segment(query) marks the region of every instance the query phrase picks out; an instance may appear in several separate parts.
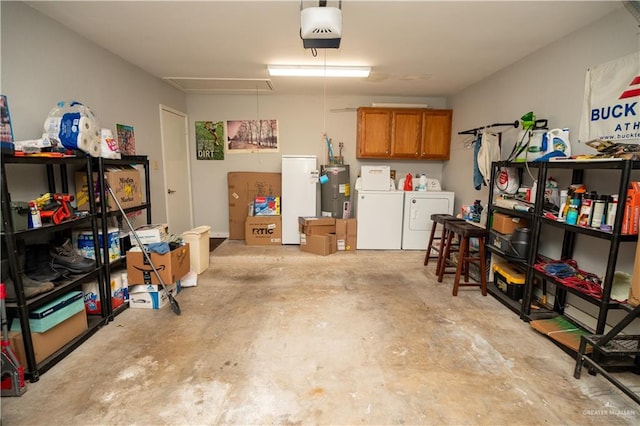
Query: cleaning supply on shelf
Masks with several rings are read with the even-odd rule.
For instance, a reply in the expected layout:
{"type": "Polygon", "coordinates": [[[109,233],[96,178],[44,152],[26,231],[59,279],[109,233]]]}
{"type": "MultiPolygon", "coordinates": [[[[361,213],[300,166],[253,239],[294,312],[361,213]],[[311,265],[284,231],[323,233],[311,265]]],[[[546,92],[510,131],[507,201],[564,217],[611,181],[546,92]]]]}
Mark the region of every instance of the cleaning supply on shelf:
{"type": "Polygon", "coordinates": [[[561,190],[560,193],[560,205],[558,214],[557,219],[558,222],[565,222],[566,220],[567,201],[567,197],[568,191],[566,190],[561,190]]]}
{"type": "Polygon", "coordinates": [[[591,216],[590,227],[596,229],[600,229],[602,224],[606,224],[606,218],[605,213],[608,199],[609,195],[599,194],[593,204],[592,212],[591,216]]]}
{"type": "Polygon", "coordinates": [[[605,224],[610,226],[612,230],[614,224],[617,211],[618,198],[618,194],[613,194],[608,203],[607,208],[606,219],[605,224]]]}
{"type": "Polygon", "coordinates": [[[406,191],[413,191],[413,177],[411,173],[407,173],[405,177],[403,190],[406,191]]]}
{"type": "Polygon", "coordinates": [[[577,223],[580,205],[580,200],[579,195],[574,194],[574,197],[570,201],[566,216],[566,223],[570,225],[576,225],[577,223]]]}
{"type": "Polygon", "coordinates": [[[31,200],[29,203],[30,212],[28,220],[28,227],[31,229],[40,228],[42,227],[42,223],[40,211],[37,206],[35,201],[31,200]]]}
{"type": "Polygon", "coordinates": [[[569,138],[569,129],[565,128],[561,129],[559,128],[548,131],[547,136],[546,146],[545,153],[548,154],[555,151],[559,151],[569,158],[571,155],[571,148],[569,138]]]}
{"type": "Polygon", "coordinates": [[[577,225],[585,227],[589,226],[593,206],[593,202],[596,196],[596,192],[593,192],[584,194],[583,198],[580,205],[579,214],[577,222],[577,225]]]}
{"type": "Polygon", "coordinates": [[[427,187],[428,183],[426,175],[423,172],[420,176],[419,181],[419,185],[417,189],[419,191],[427,191],[427,187]]]}

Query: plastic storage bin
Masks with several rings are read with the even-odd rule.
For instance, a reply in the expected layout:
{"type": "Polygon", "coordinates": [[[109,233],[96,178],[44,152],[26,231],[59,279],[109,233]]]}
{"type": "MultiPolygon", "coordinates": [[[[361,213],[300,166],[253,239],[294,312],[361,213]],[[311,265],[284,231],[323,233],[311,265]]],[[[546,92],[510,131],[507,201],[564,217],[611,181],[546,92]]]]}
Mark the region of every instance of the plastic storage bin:
{"type": "Polygon", "coordinates": [[[209,265],[209,236],[210,226],[200,226],[181,234],[184,241],[190,244],[190,270],[198,274],[199,274],[207,269],[209,265]]]}
{"type": "Polygon", "coordinates": [[[513,300],[518,300],[522,298],[523,294],[525,279],[524,273],[521,272],[511,264],[507,263],[497,263],[493,265],[495,285],[510,298],[513,300]]]}

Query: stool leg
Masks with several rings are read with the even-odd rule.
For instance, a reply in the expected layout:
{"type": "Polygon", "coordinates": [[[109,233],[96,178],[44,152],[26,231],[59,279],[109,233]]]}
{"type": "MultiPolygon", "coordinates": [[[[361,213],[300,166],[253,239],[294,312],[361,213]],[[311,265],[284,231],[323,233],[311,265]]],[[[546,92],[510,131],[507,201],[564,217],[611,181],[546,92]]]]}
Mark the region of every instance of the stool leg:
{"type": "Polygon", "coordinates": [[[485,237],[478,237],[479,245],[480,265],[481,283],[482,295],[485,296],[487,295],[487,285],[486,270],[485,265],[486,267],[485,256],[485,237]]]}
{"type": "Polygon", "coordinates": [[[459,256],[456,269],[456,273],[454,281],[454,285],[452,295],[457,296],[458,291],[460,283],[461,275],[464,263],[467,262],[464,253],[466,253],[468,249],[468,238],[464,237],[461,237],[459,252],[459,256]]]}
{"type": "Polygon", "coordinates": [[[434,238],[436,231],[437,225],[436,221],[432,223],[432,228],[430,234],[429,242],[428,243],[427,250],[424,261],[424,266],[428,265],[429,260],[431,256],[431,253],[433,245],[434,238]]]}
{"type": "Polygon", "coordinates": [[[465,251],[462,255],[463,263],[463,267],[465,282],[469,282],[469,274],[470,266],[469,268],[470,250],[470,241],[468,237],[464,237],[465,241],[466,239],[466,245],[465,243],[466,249],[465,251]]]}
{"type": "Polygon", "coordinates": [[[442,265],[442,260],[444,253],[448,232],[445,224],[442,224],[442,227],[440,236],[439,241],[440,239],[440,244],[438,252],[438,258],[436,270],[436,275],[440,276],[440,269],[442,265]]]}
{"type": "Polygon", "coordinates": [[[444,247],[441,246],[439,254],[438,264],[437,268],[438,278],[438,283],[443,281],[444,272],[446,268],[446,262],[450,255],[450,249],[453,233],[445,230],[442,231],[446,235],[441,241],[441,245],[444,241],[444,247]]]}

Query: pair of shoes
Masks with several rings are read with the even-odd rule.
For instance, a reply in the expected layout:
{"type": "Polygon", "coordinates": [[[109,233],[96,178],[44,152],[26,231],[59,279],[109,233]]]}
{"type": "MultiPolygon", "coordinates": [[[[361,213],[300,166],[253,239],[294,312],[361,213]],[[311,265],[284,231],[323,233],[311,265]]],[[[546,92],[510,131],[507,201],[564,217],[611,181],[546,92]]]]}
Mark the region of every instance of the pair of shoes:
{"type": "Polygon", "coordinates": [[[64,243],[60,246],[51,246],[49,253],[51,257],[51,265],[54,270],[58,270],[63,269],[72,273],[87,273],[96,269],[96,264],[95,260],[86,258],[76,253],[70,239],[66,239],[64,243]]]}
{"type": "MultiPolygon", "coordinates": [[[[37,295],[51,291],[55,288],[54,284],[51,282],[39,282],[31,279],[23,273],[21,276],[22,280],[24,294],[27,299],[29,299],[37,295]]],[[[11,278],[6,278],[5,282],[6,296],[6,300],[12,302],[16,301],[17,299],[14,282],[11,278]]]]}
{"type": "Polygon", "coordinates": [[[34,244],[26,246],[25,254],[19,256],[19,266],[24,264],[24,271],[27,276],[35,281],[39,281],[43,282],[50,281],[55,281],[61,278],[61,273],[53,269],[51,265],[51,257],[48,252],[50,248],[48,244],[34,244]]]}

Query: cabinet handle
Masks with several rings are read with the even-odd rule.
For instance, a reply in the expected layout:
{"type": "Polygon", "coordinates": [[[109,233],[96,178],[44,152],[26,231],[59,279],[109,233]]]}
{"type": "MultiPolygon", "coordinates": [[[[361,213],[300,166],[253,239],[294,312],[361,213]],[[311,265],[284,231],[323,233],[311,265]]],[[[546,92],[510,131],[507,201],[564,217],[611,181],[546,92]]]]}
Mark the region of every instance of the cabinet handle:
{"type": "Polygon", "coordinates": [[[167,193],[170,194],[172,194],[176,192],[176,190],[168,189],[167,193]]]}

